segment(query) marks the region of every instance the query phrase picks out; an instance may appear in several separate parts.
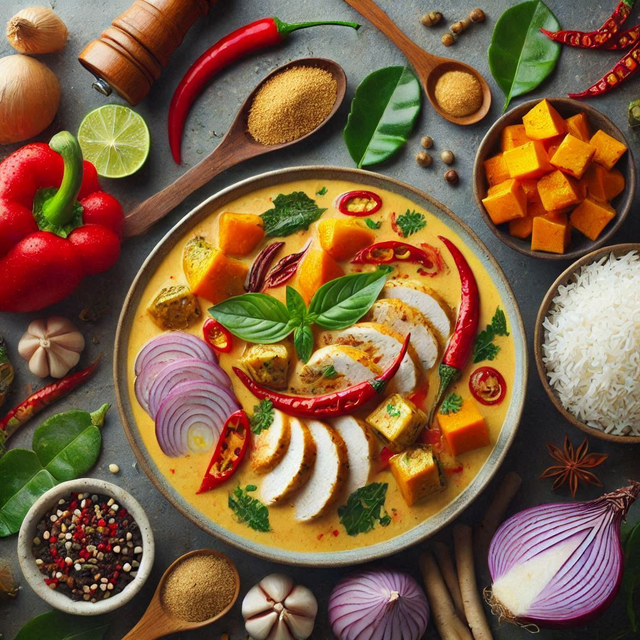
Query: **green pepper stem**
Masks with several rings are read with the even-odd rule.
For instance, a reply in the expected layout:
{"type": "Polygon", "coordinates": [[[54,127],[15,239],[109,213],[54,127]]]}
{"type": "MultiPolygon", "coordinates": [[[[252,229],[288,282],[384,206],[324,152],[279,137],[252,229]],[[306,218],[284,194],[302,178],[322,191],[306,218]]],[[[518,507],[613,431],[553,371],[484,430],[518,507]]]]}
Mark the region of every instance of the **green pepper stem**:
{"type": "Polygon", "coordinates": [[[55,194],[44,202],[42,206],[42,214],[52,224],[62,226],[70,222],[74,214],[74,204],[81,186],[83,175],[83,158],[80,146],[76,138],[70,132],[62,131],[52,137],[49,144],[50,148],[57,152],[62,156],[64,164],[63,178],[59,188],[55,194]]]}
{"type": "Polygon", "coordinates": [[[104,404],[98,409],[90,414],[91,418],[91,422],[94,426],[101,427],[104,425],[105,419],[106,414],[109,409],[111,405],[109,404],[104,404]]]}
{"type": "Polygon", "coordinates": [[[345,26],[357,30],[361,27],[358,23],[341,21],[318,21],[298,23],[286,23],[277,18],[274,17],[273,20],[276,26],[278,32],[283,38],[287,36],[292,32],[296,30],[317,26],[329,25],[340,26],[345,26]]]}
{"type": "Polygon", "coordinates": [[[427,428],[431,427],[435,414],[439,407],[443,399],[446,392],[454,381],[460,376],[461,372],[454,367],[444,364],[440,364],[438,371],[440,381],[438,391],[428,416],[427,424],[427,428]]]}

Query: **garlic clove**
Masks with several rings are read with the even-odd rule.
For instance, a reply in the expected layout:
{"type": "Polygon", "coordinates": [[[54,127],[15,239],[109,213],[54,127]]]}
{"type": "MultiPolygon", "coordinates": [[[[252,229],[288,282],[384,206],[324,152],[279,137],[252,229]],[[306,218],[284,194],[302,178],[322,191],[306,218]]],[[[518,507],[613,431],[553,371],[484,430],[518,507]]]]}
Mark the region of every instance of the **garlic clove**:
{"type": "Polygon", "coordinates": [[[261,585],[256,585],[247,592],[242,603],[242,614],[244,618],[249,618],[273,609],[273,602],[269,601],[260,586],[261,585]]]}
{"type": "Polygon", "coordinates": [[[46,330],[48,337],[59,336],[71,332],[77,332],[75,325],[69,320],[61,316],[52,316],[46,320],[46,330]]]}
{"type": "Polygon", "coordinates": [[[289,577],[283,574],[272,574],[265,577],[259,584],[266,594],[276,602],[283,602],[291,592],[294,586],[293,580],[289,577]]]}
{"type": "Polygon", "coordinates": [[[278,621],[278,614],[274,611],[263,615],[258,616],[245,620],[245,628],[247,632],[253,640],[271,640],[271,633],[278,621]]]}
{"type": "Polygon", "coordinates": [[[25,336],[28,334],[37,338],[41,339],[46,338],[47,334],[47,321],[44,319],[39,319],[31,322],[28,327],[25,336]]]}
{"type": "Polygon", "coordinates": [[[25,333],[21,339],[18,345],[18,351],[21,357],[26,360],[30,360],[36,351],[37,349],[41,348],[40,339],[32,335],[25,333]]]}
{"type": "Polygon", "coordinates": [[[315,617],[315,613],[312,617],[308,617],[285,611],[283,618],[292,634],[296,640],[305,640],[310,637],[314,627],[315,617]]]}
{"type": "Polygon", "coordinates": [[[290,612],[313,619],[317,615],[318,609],[318,604],[316,599],[312,592],[306,587],[302,585],[296,585],[284,601],[285,608],[290,612]]]}
{"type": "Polygon", "coordinates": [[[296,637],[292,633],[282,616],[278,620],[267,640],[296,640],[296,637]]]}
{"type": "Polygon", "coordinates": [[[42,347],[38,346],[34,353],[29,357],[29,370],[35,375],[41,378],[47,377],[49,374],[49,364],[46,350],[42,347]]]}
{"type": "Polygon", "coordinates": [[[62,335],[52,336],[49,338],[52,345],[56,345],[67,350],[79,353],[85,348],[85,340],[83,336],[74,329],[73,331],[62,335]]]}
{"type": "Polygon", "coordinates": [[[55,378],[61,378],[65,376],[68,371],[76,365],[80,359],[80,354],[77,352],[68,350],[58,346],[54,343],[51,343],[48,351],[49,371],[49,375],[55,378]]]}

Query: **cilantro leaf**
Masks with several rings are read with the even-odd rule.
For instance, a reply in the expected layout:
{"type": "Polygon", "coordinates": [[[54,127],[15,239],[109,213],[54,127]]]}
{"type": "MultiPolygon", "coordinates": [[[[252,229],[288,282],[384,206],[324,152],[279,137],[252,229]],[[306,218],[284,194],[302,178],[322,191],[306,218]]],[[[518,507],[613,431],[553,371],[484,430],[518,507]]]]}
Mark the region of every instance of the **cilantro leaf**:
{"type": "Polygon", "coordinates": [[[322,196],[326,194],[328,190],[326,186],[322,186],[319,190],[316,191],[316,195],[322,196]]]}
{"type": "Polygon", "coordinates": [[[427,223],[424,215],[414,210],[407,209],[407,211],[399,216],[395,220],[395,225],[400,229],[399,233],[402,237],[406,238],[424,228],[427,223]]]}
{"type": "Polygon", "coordinates": [[[491,325],[494,330],[496,335],[503,336],[508,336],[510,335],[507,328],[507,323],[505,314],[503,310],[498,306],[494,315],[491,322],[491,325]]]}
{"type": "Polygon", "coordinates": [[[314,200],[308,197],[304,192],[299,191],[288,194],[279,194],[273,201],[274,207],[261,214],[264,225],[265,235],[272,237],[284,237],[307,228],[325,212],[327,208],[319,208],[314,200]]]}
{"type": "Polygon", "coordinates": [[[323,372],[323,378],[330,379],[331,379],[335,378],[338,374],[334,366],[333,365],[330,365],[326,366],[323,372]]]}
{"type": "Polygon", "coordinates": [[[246,524],[251,529],[261,532],[267,532],[271,531],[269,519],[269,512],[267,506],[257,499],[250,496],[248,492],[257,490],[256,485],[249,485],[243,489],[239,484],[233,491],[229,493],[228,502],[228,506],[235,513],[238,522],[246,524]]]}
{"type": "Polygon", "coordinates": [[[447,415],[451,413],[456,413],[460,411],[462,407],[463,403],[462,397],[452,392],[446,396],[440,408],[440,414],[447,415]]]}
{"type": "Polygon", "coordinates": [[[259,404],[254,406],[254,412],[250,418],[250,426],[252,433],[257,435],[269,429],[273,423],[275,416],[275,412],[272,401],[268,399],[261,400],[259,404]]]}
{"type": "Polygon", "coordinates": [[[365,223],[369,229],[375,230],[379,229],[382,223],[381,221],[376,222],[369,218],[365,218],[365,223]]]}
{"type": "Polygon", "coordinates": [[[386,511],[384,506],[388,484],[374,482],[358,489],[349,496],[347,504],[339,507],[338,512],[340,522],[345,528],[348,535],[353,536],[371,531],[378,522],[382,526],[388,526],[391,522],[391,518],[386,511]]]}
{"type": "Polygon", "coordinates": [[[484,360],[494,360],[500,350],[499,346],[494,344],[495,336],[509,336],[505,314],[498,306],[490,324],[482,331],[477,336],[473,352],[473,362],[478,363],[484,360]]]}
{"type": "Polygon", "coordinates": [[[401,417],[401,413],[394,405],[390,403],[391,404],[387,404],[386,409],[387,414],[391,417],[401,417]]]}

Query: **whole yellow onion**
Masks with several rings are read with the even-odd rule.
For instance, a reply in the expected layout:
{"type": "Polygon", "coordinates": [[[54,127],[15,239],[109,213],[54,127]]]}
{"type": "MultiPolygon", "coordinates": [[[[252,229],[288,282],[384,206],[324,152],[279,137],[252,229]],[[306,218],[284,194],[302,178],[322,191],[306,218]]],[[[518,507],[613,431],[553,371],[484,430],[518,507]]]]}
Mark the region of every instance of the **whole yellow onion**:
{"type": "Polygon", "coordinates": [[[59,107],[60,99],[60,90],[58,81],[54,73],[42,63],[28,56],[19,54],[0,58],[0,144],[4,144],[24,141],[38,134],[51,124],[59,107]]]}

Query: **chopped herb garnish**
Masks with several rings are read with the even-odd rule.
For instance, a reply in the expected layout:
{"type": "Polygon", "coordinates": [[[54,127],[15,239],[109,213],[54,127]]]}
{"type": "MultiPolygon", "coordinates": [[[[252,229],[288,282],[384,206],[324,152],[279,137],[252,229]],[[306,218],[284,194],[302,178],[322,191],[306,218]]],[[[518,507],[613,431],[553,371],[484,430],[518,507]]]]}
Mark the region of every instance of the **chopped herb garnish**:
{"type": "Polygon", "coordinates": [[[333,365],[329,365],[324,369],[323,374],[323,378],[330,379],[331,379],[335,378],[338,374],[334,366],[333,365]]]}
{"type": "Polygon", "coordinates": [[[254,412],[250,418],[250,427],[252,432],[257,435],[264,431],[269,429],[273,423],[275,416],[275,412],[272,401],[268,399],[263,399],[258,405],[254,405],[254,412]]]}
{"type": "Polygon", "coordinates": [[[377,222],[369,218],[365,218],[365,223],[370,229],[375,230],[379,229],[382,223],[381,220],[377,222]]]}
{"type": "Polygon", "coordinates": [[[234,491],[229,493],[228,502],[228,506],[235,513],[238,522],[246,524],[251,529],[261,532],[267,532],[271,531],[269,519],[269,512],[267,506],[257,499],[250,496],[249,492],[257,490],[257,486],[253,485],[247,485],[244,489],[241,486],[237,486],[234,491]]]}
{"type": "Polygon", "coordinates": [[[495,331],[496,335],[503,336],[510,336],[507,327],[506,317],[504,311],[498,306],[494,315],[492,319],[491,325],[495,331]]]}
{"type": "Polygon", "coordinates": [[[388,484],[374,482],[358,489],[349,496],[347,504],[339,507],[338,512],[340,522],[345,528],[348,535],[353,536],[371,531],[378,522],[382,526],[388,526],[391,522],[391,518],[386,511],[384,506],[388,484]]]}
{"type": "Polygon", "coordinates": [[[389,416],[394,417],[399,417],[401,416],[401,412],[396,406],[392,404],[388,404],[386,407],[386,411],[389,416]]]}
{"type": "Polygon", "coordinates": [[[505,314],[498,306],[492,319],[491,324],[487,325],[486,329],[478,334],[474,347],[473,356],[474,363],[478,363],[484,360],[494,360],[500,350],[499,346],[493,343],[496,336],[509,336],[505,314]]]}
{"type": "Polygon", "coordinates": [[[328,190],[326,186],[322,186],[319,190],[316,191],[316,195],[322,196],[326,194],[328,190]]]}
{"type": "Polygon", "coordinates": [[[272,237],[284,237],[308,228],[314,222],[325,212],[327,208],[319,208],[314,200],[310,198],[303,192],[298,191],[290,194],[279,194],[273,201],[274,207],[260,215],[264,224],[265,235],[272,237]]]}
{"type": "Polygon", "coordinates": [[[446,415],[459,412],[462,407],[463,401],[462,397],[454,393],[449,393],[445,398],[440,408],[440,414],[446,415]]]}
{"type": "Polygon", "coordinates": [[[398,233],[403,237],[406,238],[424,228],[427,223],[424,215],[414,210],[407,209],[405,213],[395,218],[395,226],[399,229],[398,233]]]}

